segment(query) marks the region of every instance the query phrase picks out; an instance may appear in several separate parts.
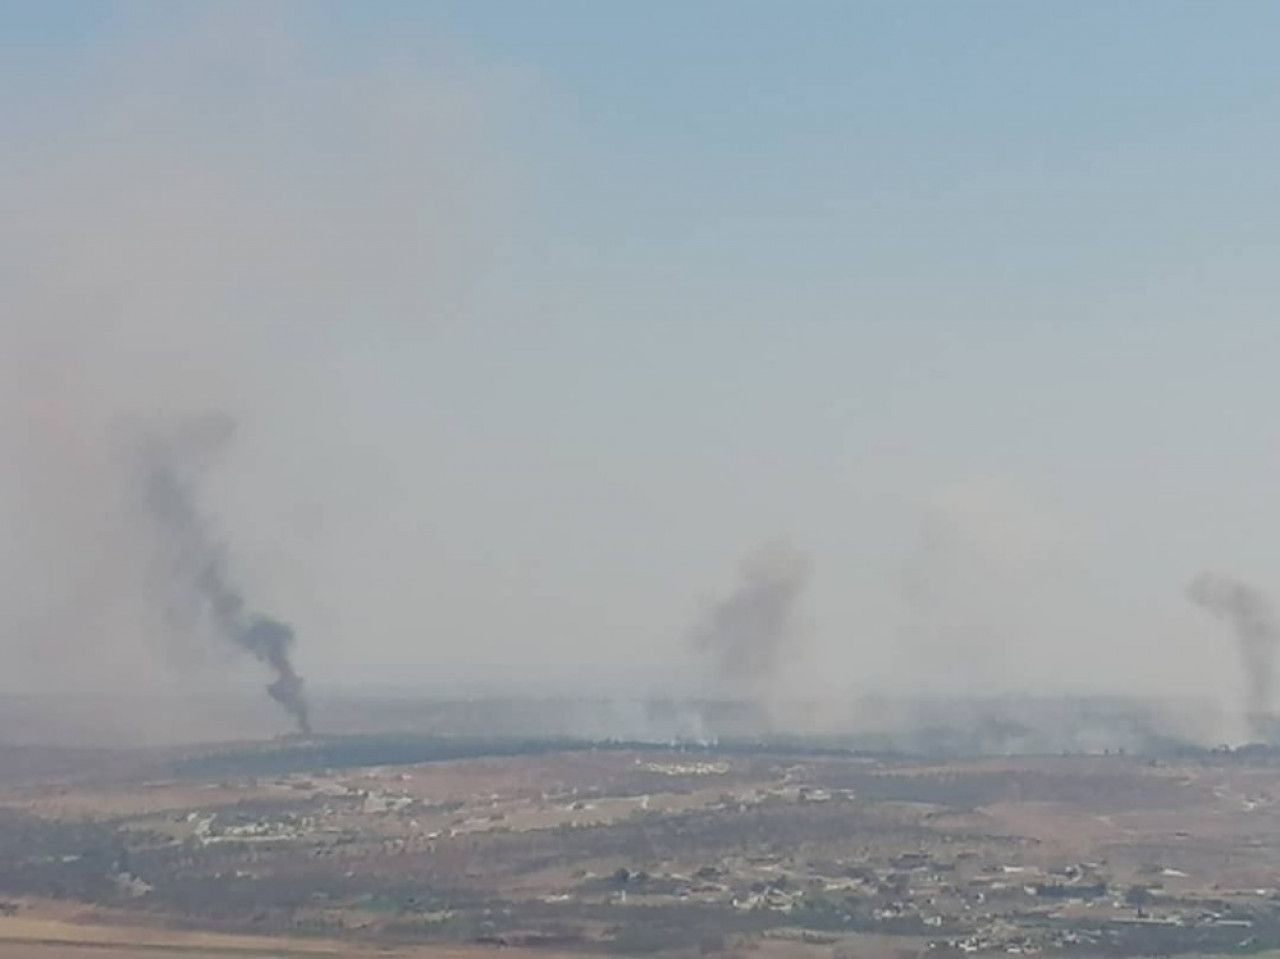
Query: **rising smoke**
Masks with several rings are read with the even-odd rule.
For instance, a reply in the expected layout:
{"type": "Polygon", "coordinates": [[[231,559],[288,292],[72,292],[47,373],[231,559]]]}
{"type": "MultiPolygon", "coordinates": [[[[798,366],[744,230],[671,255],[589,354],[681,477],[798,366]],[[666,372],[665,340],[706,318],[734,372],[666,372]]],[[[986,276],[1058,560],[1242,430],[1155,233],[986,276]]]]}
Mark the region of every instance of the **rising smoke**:
{"type": "Polygon", "coordinates": [[[0,615],[1,688],[51,698],[66,715],[74,697],[88,736],[106,729],[109,701],[123,741],[151,742],[258,734],[258,712],[226,708],[217,666],[244,649],[276,670],[276,694],[302,718],[301,686],[289,669],[287,627],[255,614],[257,579],[267,576],[310,646],[343,657],[345,635],[404,636],[422,612],[412,590],[390,588],[434,560],[433,544],[404,516],[418,504],[398,491],[422,488],[434,475],[423,444],[405,441],[425,427],[415,404],[429,331],[463,326],[474,311],[473,292],[506,225],[506,163],[492,145],[488,119],[506,103],[507,77],[424,50],[372,45],[341,66],[307,39],[310,13],[251,4],[190,7],[159,18],[137,10],[93,42],[61,85],[22,85],[21,109],[0,110],[0,138],[20,147],[0,155],[0,262],[5,263],[5,317],[0,324],[0,615]],[[242,469],[215,491],[202,471],[219,442],[196,443],[171,427],[209,410],[225,410],[262,440],[263,458],[246,444],[242,469]],[[221,557],[203,570],[163,562],[163,589],[157,589],[157,527],[167,521],[159,552],[176,553],[181,530],[191,554],[221,557]],[[138,443],[139,424],[160,424],[159,439],[138,443]],[[234,642],[199,642],[216,631],[234,642]],[[224,536],[236,548],[221,559],[224,536]]]}
{"type": "Polygon", "coordinates": [[[738,585],[727,596],[711,604],[689,636],[689,647],[709,662],[720,685],[737,694],[760,695],[767,684],[775,678],[788,650],[798,639],[801,632],[797,606],[811,575],[812,563],[807,555],[784,543],[776,542],[765,545],[746,557],[740,565],[738,585]]]}
{"type": "Polygon", "coordinates": [[[1246,683],[1245,715],[1255,734],[1266,738],[1269,728],[1274,705],[1274,681],[1277,646],[1280,641],[1280,626],[1270,601],[1261,591],[1235,578],[1206,572],[1197,576],[1187,587],[1188,599],[1229,624],[1235,634],[1246,683]]]}
{"type": "Polygon", "coordinates": [[[276,619],[252,610],[228,573],[226,552],[197,506],[194,476],[203,460],[223,447],[230,438],[234,426],[226,417],[208,417],[190,424],[170,436],[154,437],[144,445],[141,461],[144,504],[160,538],[172,589],[167,592],[211,625],[216,635],[245,651],[272,670],[275,677],[266,691],[288,713],[301,735],[311,732],[303,681],[292,663],[291,653],[295,638],[293,628],[276,619]]]}

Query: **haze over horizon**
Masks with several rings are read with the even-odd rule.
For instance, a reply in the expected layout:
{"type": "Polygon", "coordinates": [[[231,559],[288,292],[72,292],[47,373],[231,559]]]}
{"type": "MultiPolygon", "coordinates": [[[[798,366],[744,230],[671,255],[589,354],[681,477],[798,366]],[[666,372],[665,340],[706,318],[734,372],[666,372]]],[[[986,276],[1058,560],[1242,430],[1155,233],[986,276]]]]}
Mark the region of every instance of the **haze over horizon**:
{"type": "MultiPolygon", "coordinates": [[[[0,8],[4,316],[0,324],[0,553],[0,694],[218,694],[289,677],[317,688],[474,681],[498,688],[718,695],[744,684],[733,655],[754,656],[750,694],[777,701],[881,695],[1103,693],[1204,700],[1240,714],[1254,698],[1229,628],[1186,599],[1186,585],[1208,570],[1280,597],[1279,421],[1280,63],[1273,50],[1280,8],[1262,3],[1016,4],[486,2],[41,4],[0,8]],[[189,470],[201,575],[175,575],[173,531],[157,530],[139,490],[138,449],[213,414],[234,424],[233,438],[189,470]],[[217,568],[215,600],[239,599],[231,629],[208,623],[208,569],[217,568]],[[297,637],[254,646],[252,626],[269,621],[297,637]],[[776,567],[758,559],[780,543],[789,558],[776,567]]],[[[285,690],[305,725],[302,685],[285,690]]]]}

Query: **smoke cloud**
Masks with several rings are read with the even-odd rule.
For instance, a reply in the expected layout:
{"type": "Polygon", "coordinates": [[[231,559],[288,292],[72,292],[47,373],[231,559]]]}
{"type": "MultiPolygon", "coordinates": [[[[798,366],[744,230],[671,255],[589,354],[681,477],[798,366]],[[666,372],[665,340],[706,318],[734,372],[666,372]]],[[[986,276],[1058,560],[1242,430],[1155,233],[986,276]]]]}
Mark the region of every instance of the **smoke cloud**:
{"type": "Polygon", "coordinates": [[[0,133],[14,148],[0,157],[0,261],[4,261],[6,315],[0,326],[0,564],[0,647],[4,654],[3,691],[57,695],[63,703],[123,694],[133,703],[150,693],[182,705],[174,717],[138,708],[137,736],[148,741],[186,724],[201,738],[243,734],[266,716],[227,716],[214,698],[238,691],[251,655],[275,672],[272,694],[303,728],[307,718],[302,682],[290,657],[293,625],[305,636],[318,682],[365,655],[348,637],[405,635],[421,608],[386,585],[432,561],[431,546],[406,519],[429,463],[406,438],[425,429],[412,401],[431,334],[465,328],[475,309],[477,279],[489,265],[507,184],[487,123],[504,102],[505,80],[431,49],[403,59],[397,47],[354,53],[340,63],[307,41],[306,13],[233,4],[158,17],[126,15],[53,85],[29,87],[0,113],[0,133]],[[224,410],[242,429],[229,449],[229,432],[202,415],[224,410]],[[289,610],[288,625],[258,611],[267,602],[289,610]],[[171,559],[157,580],[156,552],[171,559]],[[227,470],[207,471],[217,455],[227,470]],[[232,642],[203,642],[213,632],[232,642]]]}
{"type": "Polygon", "coordinates": [[[775,542],[759,548],[741,562],[737,586],[725,597],[712,603],[689,636],[689,647],[709,662],[720,684],[736,694],[761,694],[784,664],[787,652],[797,641],[801,632],[797,606],[811,576],[812,564],[808,555],[785,543],[775,542]]]}
{"type": "Polygon", "coordinates": [[[1255,734],[1266,734],[1274,706],[1274,682],[1277,646],[1280,641],[1280,625],[1277,621],[1274,608],[1264,593],[1236,578],[1205,572],[1191,581],[1186,590],[1188,599],[1230,625],[1235,634],[1246,684],[1245,714],[1255,734]]]}
{"type": "Polygon", "coordinates": [[[194,605],[197,615],[204,614],[216,633],[269,667],[276,675],[267,692],[291,717],[299,733],[311,732],[303,681],[292,663],[291,652],[295,639],[293,628],[275,618],[253,611],[227,571],[226,552],[197,507],[193,464],[197,458],[218,452],[229,440],[234,426],[228,418],[212,417],[193,423],[173,437],[154,438],[145,445],[143,457],[144,502],[164,545],[170,579],[179,603],[194,605]]]}

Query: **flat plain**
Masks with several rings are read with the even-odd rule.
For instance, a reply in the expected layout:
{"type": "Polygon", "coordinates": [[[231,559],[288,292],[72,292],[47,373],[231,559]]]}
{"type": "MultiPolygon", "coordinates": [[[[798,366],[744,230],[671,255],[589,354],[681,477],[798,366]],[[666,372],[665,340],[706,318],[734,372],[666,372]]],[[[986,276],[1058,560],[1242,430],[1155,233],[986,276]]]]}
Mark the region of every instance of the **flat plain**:
{"type": "Polygon", "coordinates": [[[656,747],[612,743],[467,744],[368,738],[239,745],[133,758],[128,773],[9,777],[0,797],[0,958],[66,954],[487,956],[500,950],[548,955],[753,953],[766,957],[1068,953],[1080,955],[1230,954],[1280,949],[1280,767],[1269,752],[1201,752],[1158,758],[1117,755],[923,760],[764,745],[656,747]]]}

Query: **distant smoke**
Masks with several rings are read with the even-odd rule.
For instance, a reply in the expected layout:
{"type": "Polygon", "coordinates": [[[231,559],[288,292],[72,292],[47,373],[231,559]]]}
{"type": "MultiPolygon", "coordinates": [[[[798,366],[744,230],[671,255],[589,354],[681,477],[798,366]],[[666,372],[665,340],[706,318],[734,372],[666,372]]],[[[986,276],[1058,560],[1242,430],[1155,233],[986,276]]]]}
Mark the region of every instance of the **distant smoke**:
{"type": "Polygon", "coordinates": [[[1246,717],[1253,726],[1255,733],[1266,733],[1273,710],[1274,685],[1277,645],[1280,640],[1280,627],[1271,603],[1262,592],[1239,580],[1210,573],[1202,573],[1187,586],[1187,595],[1190,600],[1231,625],[1236,637],[1246,681],[1246,717]]]}
{"type": "Polygon", "coordinates": [[[194,422],[177,434],[147,443],[143,454],[145,503],[165,543],[169,570],[184,601],[192,601],[220,635],[271,668],[276,678],[267,688],[269,695],[287,711],[301,734],[311,732],[302,678],[297,674],[290,657],[295,638],[292,628],[279,620],[248,609],[244,596],[232,583],[226,569],[226,555],[196,505],[192,473],[199,461],[224,446],[234,427],[227,417],[211,417],[194,422]]]}
{"type": "Polygon", "coordinates": [[[771,543],[750,554],[741,564],[738,585],[729,595],[711,605],[702,621],[690,634],[690,645],[696,652],[710,660],[719,678],[728,686],[740,691],[759,692],[763,684],[775,676],[788,646],[799,633],[796,605],[811,575],[811,563],[808,556],[783,543],[771,543]]]}

